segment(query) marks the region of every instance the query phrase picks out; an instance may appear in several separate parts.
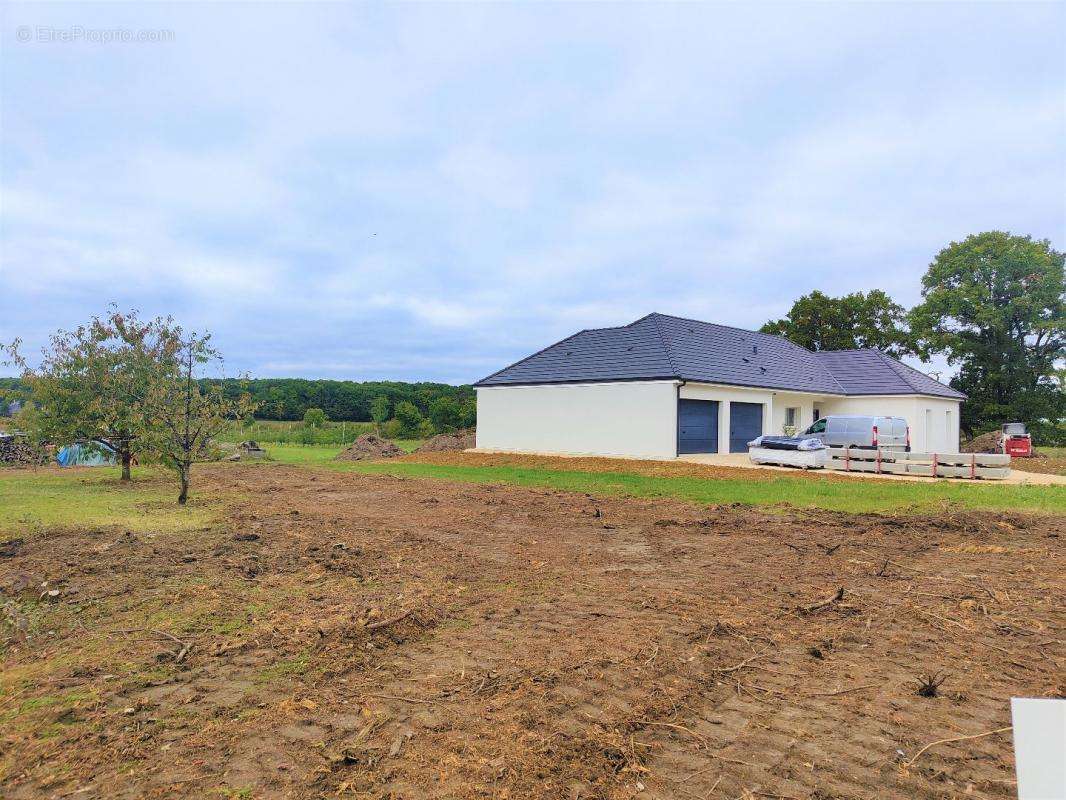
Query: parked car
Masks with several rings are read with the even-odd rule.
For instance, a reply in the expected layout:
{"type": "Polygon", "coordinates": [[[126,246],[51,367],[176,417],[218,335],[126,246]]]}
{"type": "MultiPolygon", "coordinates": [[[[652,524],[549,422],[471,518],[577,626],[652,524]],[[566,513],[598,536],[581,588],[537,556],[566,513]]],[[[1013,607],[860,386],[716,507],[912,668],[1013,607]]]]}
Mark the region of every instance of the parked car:
{"type": "Polygon", "coordinates": [[[818,420],[804,432],[803,436],[819,438],[829,447],[852,447],[872,449],[879,447],[886,449],[910,450],[910,440],[909,427],[905,419],[897,417],[862,415],[829,415],[818,420]]]}

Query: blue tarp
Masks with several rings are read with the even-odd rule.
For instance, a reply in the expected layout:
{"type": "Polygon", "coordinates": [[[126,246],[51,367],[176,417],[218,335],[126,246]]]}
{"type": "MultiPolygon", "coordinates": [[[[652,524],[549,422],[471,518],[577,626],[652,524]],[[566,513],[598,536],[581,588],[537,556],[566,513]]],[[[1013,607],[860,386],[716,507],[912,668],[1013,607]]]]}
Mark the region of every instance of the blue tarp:
{"type": "Polygon", "coordinates": [[[92,445],[74,444],[63,447],[57,453],[56,459],[60,467],[112,465],[116,463],[114,451],[107,446],[93,443],[92,445]]]}

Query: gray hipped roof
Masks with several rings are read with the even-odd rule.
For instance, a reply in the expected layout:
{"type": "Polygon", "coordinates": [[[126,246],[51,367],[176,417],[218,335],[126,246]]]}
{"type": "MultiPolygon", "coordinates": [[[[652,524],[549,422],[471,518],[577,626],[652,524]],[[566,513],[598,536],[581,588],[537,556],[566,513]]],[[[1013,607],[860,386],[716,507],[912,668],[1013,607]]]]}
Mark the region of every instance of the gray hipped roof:
{"type": "Polygon", "coordinates": [[[475,386],[491,386],[668,379],[839,395],[870,394],[923,394],[962,399],[966,396],[875,350],[833,351],[814,353],[783,338],[736,328],[654,313],[625,326],[584,330],[479,381],[475,386]]]}
{"type": "Polygon", "coordinates": [[[845,393],[850,395],[891,394],[921,394],[963,399],[967,396],[947,386],[927,375],[875,349],[828,351],[815,352],[814,356],[825,365],[841,385],[845,393]]]}

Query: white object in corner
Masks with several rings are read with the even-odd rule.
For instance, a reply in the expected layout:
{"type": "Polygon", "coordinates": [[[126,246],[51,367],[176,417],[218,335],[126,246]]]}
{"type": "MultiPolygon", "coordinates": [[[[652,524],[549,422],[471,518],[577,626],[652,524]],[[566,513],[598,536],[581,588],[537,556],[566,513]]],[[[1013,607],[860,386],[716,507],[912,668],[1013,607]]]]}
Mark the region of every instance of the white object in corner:
{"type": "Polygon", "coordinates": [[[1066,800],[1066,700],[1043,698],[1011,698],[1011,704],[1018,794],[1019,800],[1066,800]]]}

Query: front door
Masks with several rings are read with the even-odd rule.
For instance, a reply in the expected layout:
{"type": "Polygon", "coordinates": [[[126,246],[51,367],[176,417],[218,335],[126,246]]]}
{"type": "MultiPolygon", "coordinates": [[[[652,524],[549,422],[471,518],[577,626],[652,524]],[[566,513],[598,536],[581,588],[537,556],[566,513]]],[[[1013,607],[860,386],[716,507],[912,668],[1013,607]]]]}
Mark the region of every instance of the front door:
{"type": "Polygon", "coordinates": [[[678,399],[678,454],[705,453],[718,453],[718,420],[719,406],[717,401],[678,399]]]}
{"type": "Polygon", "coordinates": [[[762,404],[734,402],[730,403],[730,453],[744,453],[748,451],[747,443],[762,434],[762,418],[763,408],[762,404]]]}

